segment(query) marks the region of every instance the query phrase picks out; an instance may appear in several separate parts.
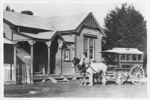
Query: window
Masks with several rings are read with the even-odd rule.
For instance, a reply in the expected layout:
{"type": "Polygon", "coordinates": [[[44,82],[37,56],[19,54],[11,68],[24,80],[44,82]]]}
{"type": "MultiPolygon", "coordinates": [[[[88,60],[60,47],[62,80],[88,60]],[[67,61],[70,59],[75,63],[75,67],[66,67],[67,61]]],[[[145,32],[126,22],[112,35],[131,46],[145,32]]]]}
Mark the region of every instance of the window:
{"type": "Polygon", "coordinates": [[[136,58],[137,55],[133,54],[135,55],[132,55],[132,60],[134,60],[135,62],[136,58]]]}
{"type": "Polygon", "coordinates": [[[66,61],[70,60],[70,50],[69,49],[65,49],[64,54],[64,60],[66,61]]]}
{"type": "Polygon", "coordinates": [[[88,57],[88,38],[84,38],[84,52],[88,57]]]}
{"type": "Polygon", "coordinates": [[[88,58],[94,60],[94,46],[95,42],[94,44],[94,38],[84,37],[84,52],[87,56],[88,58]]]}
{"type": "Polygon", "coordinates": [[[126,61],[127,59],[128,61],[131,60],[131,56],[132,55],[128,54],[127,55],[126,61]]]}
{"type": "Polygon", "coordinates": [[[116,54],[112,54],[112,60],[114,61],[118,61],[118,56],[116,54]]]}
{"type": "Polygon", "coordinates": [[[141,61],[142,59],[142,55],[138,55],[138,61],[141,61]]]}
{"type": "Polygon", "coordinates": [[[121,60],[125,60],[125,54],[122,54],[121,56],[121,60]]]}

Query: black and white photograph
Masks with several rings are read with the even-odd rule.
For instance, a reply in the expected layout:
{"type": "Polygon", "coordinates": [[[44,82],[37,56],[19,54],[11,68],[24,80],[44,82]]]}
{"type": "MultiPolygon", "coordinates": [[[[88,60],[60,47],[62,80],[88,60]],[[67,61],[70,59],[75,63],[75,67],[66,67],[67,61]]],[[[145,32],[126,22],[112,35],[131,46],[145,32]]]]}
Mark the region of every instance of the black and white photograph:
{"type": "Polygon", "coordinates": [[[1,3],[2,7],[1,12],[1,43],[2,45],[0,49],[1,59],[1,76],[2,91],[1,95],[3,99],[13,99],[17,98],[24,99],[38,98],[51,99],[67,98],[76,100],[80,98],[85,99],[94,99],[92,98],[101,99],[132,99],[149,100],[149,76],[148,59],[148,19],[149,11],[148,13],[149,4],[148,0],[130,1],[128,0],[124,1],[118,0],[110,1],[112,0],[88,0],[82,0],[84,1],[74,0],[67,1],[63,0],[58,2],[52,0],[44,2],[44,0],[39,0],[31,2],[31,0],[12,0],[14,1],[9,0],[1,3]]]}

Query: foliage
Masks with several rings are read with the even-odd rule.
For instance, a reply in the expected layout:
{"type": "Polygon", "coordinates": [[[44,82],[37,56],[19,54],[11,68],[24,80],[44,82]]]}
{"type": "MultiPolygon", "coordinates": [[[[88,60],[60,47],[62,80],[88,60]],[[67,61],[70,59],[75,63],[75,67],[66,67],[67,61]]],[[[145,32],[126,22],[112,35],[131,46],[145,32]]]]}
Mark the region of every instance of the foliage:
{"type": "Polygon", "coordinates": [[[137,48],[142,51],[146,54],[147,45],[146,43],[147,39],[147,35],[146,22],[144,19],[144,18],[140,13],[139,11],[135,10],[135,8],[131,5],[129,5],[125,3],[124,5],[123,3],[121,8],[116,7],[115,10],[111,10],[109,14],[107,14],[104,20],[105,22],[105,27],[104,32],[106,33],[107,37],[104,38],[105,43],[103,45],[103,50],[110,49],[112,49],[114,47],[122,47],[137,48]]]}
{"type": "Polygon", "coordinates": [[[31,11],[25,10],[27,11],[23,11],[20,13],[31,15],[33,15],[33,12],[31,11]]]}
{"type": "Polygon", "coordinates": [[[8,4],[6,7],[6,11],[10,11],[15,12],[14,9],[11,9],[8,4]]]}

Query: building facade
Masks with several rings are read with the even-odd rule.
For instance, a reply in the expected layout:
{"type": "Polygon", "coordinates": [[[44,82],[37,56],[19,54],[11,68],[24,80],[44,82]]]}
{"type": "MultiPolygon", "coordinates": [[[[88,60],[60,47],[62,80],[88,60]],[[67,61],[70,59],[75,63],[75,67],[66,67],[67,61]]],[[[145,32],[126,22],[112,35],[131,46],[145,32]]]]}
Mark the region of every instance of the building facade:
{"type": "MultiPolygon", "coordinates": [[[[101,53],[100,55],[102,44],[102,37],[106,35],[105,34],[92,13],[88,13],[72,15],[64,16],[55,16],[47,18],[43,18],[31,15],[29,15],[13,12],[7,11],[3,11],[3,17],[4,37],[15,43],[14,50],[13,59],[11,59],[16,69],[22,71],[16,71],[16,80],[20,78],[21,79],[26,83],[30,83],[34,82],[35,76],[38,75],[40,76],[45,75],[49,76],[56,75],[62,75],[63,77],[68,75],[72,75],[72,76],[76,75],[77,70],[76,69],[72,67],[72,61],[74,57],[80,58],[84,53],[86,53],[88,58],[93,61],[97,62],[101,61],[101,53]]],[[[40,77],[43,78],[45,77],[40,77]]]]}

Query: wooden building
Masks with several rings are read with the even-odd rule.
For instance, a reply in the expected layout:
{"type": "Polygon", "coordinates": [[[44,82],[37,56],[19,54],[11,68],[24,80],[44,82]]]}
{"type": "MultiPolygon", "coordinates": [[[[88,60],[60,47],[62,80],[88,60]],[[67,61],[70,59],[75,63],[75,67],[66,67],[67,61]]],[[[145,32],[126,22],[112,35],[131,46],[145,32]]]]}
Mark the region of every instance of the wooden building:
{"type": "Polygon", "coordinates": [[[82,54],[87,53],[88,57],[92,60],[97,62],[101,61],[101,54],[98,52],[101,52],[101,40],[104,35],[105,37],[105,34],[92,13],[86,13],[73,15],[63,16],[55,16],[47,18],[38,17],[36,16],[23,14],[14,12],[4,11],[3,12],[3,18],[4,34],[5,38],[15,42],[16,44],[16,49],[14,49],[14,64],[18,70],[21,71],[20,73],[17,73],[17,78],[15,79],[21,79],[23,84],[24,83],[32,83],[37,79],[45,79],[50,78],[53,82],[57,82],[55,76],[60,75],[63,79],[67,81],[67,76],[76,77],[76,69],[73,68],[71,60],[75,57],[81,58],[82,54]],[[22,70],[24,69],[25,71],[22,70]]]}
{"type": "Polygon", "coordinates": [[[3,55],[4,57],[4,65],[3,63],[4,69],[4,74],[5,72],[4,77],[4,83],[7,84],[15,84],[16,83],[15,79],[16,81],[16,76],[15,72],[16,74],[16,69],[14,65],[14,49],[15,43],[5,38],[3,38],[3,50],[5,51],[3,55]]]}

